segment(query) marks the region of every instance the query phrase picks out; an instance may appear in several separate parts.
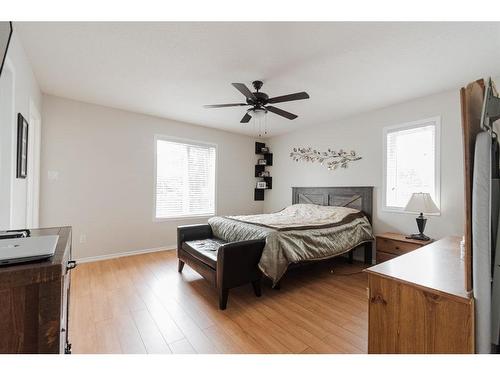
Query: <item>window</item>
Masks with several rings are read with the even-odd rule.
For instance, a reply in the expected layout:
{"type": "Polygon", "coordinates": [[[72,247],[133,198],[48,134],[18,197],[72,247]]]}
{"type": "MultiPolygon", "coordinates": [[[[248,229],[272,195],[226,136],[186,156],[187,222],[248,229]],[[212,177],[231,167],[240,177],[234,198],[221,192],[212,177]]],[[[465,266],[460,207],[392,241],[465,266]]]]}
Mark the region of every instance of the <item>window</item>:
{"type": "Polygon", "coordinates": [[[216,146],[212,145],[187,141],[156,137],[156,173],[155,196],[155,219],[176,218],[198,216],[210,216],[215,214],[215,182],[216,146]]]}
{"type": "Polygon", "coordinates": [[[439,186],[439,140],[440,118],[435,118],[387,128],[384,129],[384,209],[402,212],[413,192],[425,192],[430,193],[437,206],[440,207],[439,186]]]}

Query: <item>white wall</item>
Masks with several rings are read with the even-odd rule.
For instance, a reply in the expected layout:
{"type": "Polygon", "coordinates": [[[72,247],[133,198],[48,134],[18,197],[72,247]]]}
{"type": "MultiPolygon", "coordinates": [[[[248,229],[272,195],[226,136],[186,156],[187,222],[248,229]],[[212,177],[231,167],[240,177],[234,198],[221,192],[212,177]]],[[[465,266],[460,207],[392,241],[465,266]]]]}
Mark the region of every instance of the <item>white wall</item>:
{"type": "Polygon", "coordinates": [[[26,227],[27,193],[27,179],[16,179],[17,125],[17,114],[21,113],[26,119],[30,119],[30,111],[36,110],[41,113],[42,96],[28,60],[15,30],[15,26],[0,82],[0,194],[0,230],[11,228],[22,228],[26,227]]]}
{"type": "Polygon", "coordinates": [[[262,213],[263,203],[253,201],[255,155],[253,138],[212,129],[51,96],[44,96],[42,144],[40,222],[41,226],[71,225],[73,229],[74,258],[92,257],[145,249],[173,246],[176,242],[176,227],[182,224],[202,222],[207,219],[153,222],[154,146],[154,135],[159,134],[214,143],[218,144],[217,215],[262,213]],[[48,180],[48,171],[58,172],[58,180],[48,180]],[[86,243],[80,243],[81,234],[86,235],[86,243]]]}
{"type": "Polygon", "coordinates": [[[291,186],[374,186],[374,229],[376,233],[391,231],[405,233],[412,233],[416,231],[415,215],[381,211],[383,172],[383,144],[382,131],[383,127],[437,116],[441,116],[441,216],[429,217],[425,234],[438,238],[448,235],[459,235],[463,234],[464,218],[463,167],[459,89],[419,99],[358,115],[351,118],[301,130],[281,136],[270,138],[268,142],[274,155],[273,167],[270,168],[273,179],[273,189],[266,193],[264,211],[269,212],[278,210],[291,203],[291,186]],[[323,150],[329,148],[335,149],[356,150],[364,159],[353,163],[346,169],[331,171],[318,164],[293,162],[289,155],[292,148],[298,146],[309,146],[323,150]]]}

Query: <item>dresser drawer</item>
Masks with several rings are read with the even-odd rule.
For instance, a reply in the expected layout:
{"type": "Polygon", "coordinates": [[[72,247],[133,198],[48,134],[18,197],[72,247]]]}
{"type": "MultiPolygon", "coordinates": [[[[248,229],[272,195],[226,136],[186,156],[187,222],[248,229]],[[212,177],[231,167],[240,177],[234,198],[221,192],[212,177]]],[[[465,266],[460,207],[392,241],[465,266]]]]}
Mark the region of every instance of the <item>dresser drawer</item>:
{"type": "Polygon", "coordinates": [[[405,254],[409,252],[417,249],[421,247],[422,245],[411,243],[396,240],[392,239],[382,238],[377,238],[376,242],[377,252],[381,252],[393,254],[397,256],[405,254]]]}

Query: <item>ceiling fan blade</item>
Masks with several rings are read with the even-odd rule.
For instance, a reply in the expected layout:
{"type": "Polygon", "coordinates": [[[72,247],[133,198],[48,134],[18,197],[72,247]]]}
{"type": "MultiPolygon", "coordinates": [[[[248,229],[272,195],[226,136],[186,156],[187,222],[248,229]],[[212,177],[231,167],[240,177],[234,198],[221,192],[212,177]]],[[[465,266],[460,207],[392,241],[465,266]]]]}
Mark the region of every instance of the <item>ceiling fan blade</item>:
{"type": "Polygon", "coordinates": [[[257,99],[254,94],[250,91],[246,85],[242,83],[233,83],[231,84],[247,98],[255,102],[257,99]]]}
{"type": "Polygon", "coordinates": [[[298,117],[297,115],[291,113],[275,107],[271,106],[266,106],[265,108],[271,112],[286,118],[290,120],[292,120],[298,117]]]}
{"type": "Polygon", "coordinates": [[[246,113],[241,120],[240,123],[248,123],[252,117],[247,113],[246,113]]]}
{"type": "Polygon", "coordinates": [[[268,103],[276,103],[292,101],[306,99],[310,98],[310,96],[305,92],[297,92],[299,93],[295,93],[281,96],[268,99],[268,103]]]}
{"type": "Polygon", "coordinates": [[[234,103],[232,104],[223,104],[205,105],[202,107],[207,108],[220,108],[227,107],[242,106],[246,106],[249,104],[245,103],[234,103]]]}

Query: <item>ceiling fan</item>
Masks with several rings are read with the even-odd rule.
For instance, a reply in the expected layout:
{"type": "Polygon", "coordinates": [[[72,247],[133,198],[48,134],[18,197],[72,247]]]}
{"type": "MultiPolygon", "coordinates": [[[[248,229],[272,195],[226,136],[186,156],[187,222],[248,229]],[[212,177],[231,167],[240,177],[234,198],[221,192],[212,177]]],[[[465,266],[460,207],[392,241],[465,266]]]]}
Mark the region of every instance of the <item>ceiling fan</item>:
{"type": "Polygon", "coordinates": [[[267,113],[268,111],[286,118],[292,120],[299,116],[267,104],[272,104],[297,100],[308,99],[309,95],[305,92],[300,92],[276,97],[270,98],[265,92],[260,92],[263,82],[258,80],[251,82],[256,92],[251,92],[245,84],[241,83],[232,83],[232,85],[246,97],[246,103],[219,104],[211,105],[205,105],[204,108],[218,108],[240,106],[251,106],[240,121],[240,123],[248,123],[252,117],[258,117],[267,113]]]}

